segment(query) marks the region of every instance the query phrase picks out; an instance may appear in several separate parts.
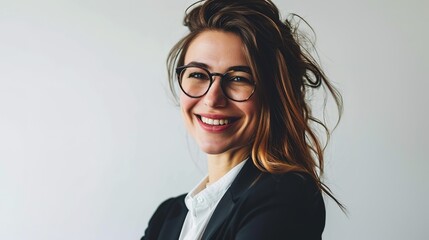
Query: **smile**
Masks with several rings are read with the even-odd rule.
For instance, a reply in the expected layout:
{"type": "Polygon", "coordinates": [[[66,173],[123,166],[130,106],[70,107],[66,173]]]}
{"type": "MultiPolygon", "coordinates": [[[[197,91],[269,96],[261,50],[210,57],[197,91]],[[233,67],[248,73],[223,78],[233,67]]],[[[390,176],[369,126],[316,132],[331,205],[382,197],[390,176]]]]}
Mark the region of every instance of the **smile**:
{"type": "Polygon", "coordinates": [[[225,119],[214,119],[208,118],[201,116],[200,118],[203,123],[210,125],[218,126],[223,125],[227,125],[230,121],[231,120],[225,119]]]}
{"type": "Polygon", "coordinates": [[[205,130],[218,132],[221,131],[225,130],[232,126],[239,118],[240,117],[233,117],[229,116],[221,115],[208,114],[203,116],[201,115],[195,114],[195,115],[199,121],[200,124],[205,130]]]}

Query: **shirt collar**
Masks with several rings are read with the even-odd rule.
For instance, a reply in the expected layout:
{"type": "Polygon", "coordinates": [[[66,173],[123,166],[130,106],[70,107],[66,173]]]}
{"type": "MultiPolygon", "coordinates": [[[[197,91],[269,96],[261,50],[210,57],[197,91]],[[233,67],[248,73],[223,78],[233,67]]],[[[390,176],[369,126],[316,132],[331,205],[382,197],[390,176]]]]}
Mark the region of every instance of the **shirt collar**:
{"type": "Polygon", "coordinates": [[[242,168],[247,160],[247,159],[238,164],[230,170],[223,176],[215,182],[207,186],[208,180],[208,176],[204,177],[196,187],[190,192],[189,192],[185,198],[185,203],[189,211],[194,215],[200,211],[204,209],[211,208],[215,207],[232,183],[242,168]]]}

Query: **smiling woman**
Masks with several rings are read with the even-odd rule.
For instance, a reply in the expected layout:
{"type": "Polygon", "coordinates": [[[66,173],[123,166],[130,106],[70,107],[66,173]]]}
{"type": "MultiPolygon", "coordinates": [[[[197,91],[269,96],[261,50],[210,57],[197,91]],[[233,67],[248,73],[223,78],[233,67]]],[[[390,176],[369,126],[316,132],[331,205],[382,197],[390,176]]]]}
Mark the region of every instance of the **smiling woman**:
{"type": "Polygon", "coordinates": [[[156,210],[142,239],[317,239],[321,239],[325,221],[325,209],[322,192],[336,200],[320,179],[323,172],[323,147],[311,126],[317,123],[330,134],[324,124],[312,115],[306,94],[310,90],[324,86],[333,97],[341,114],[341,97],[329,82],[321,69],[299,42],[298,32],[289,21],[281,22],[277,8],[270,0],[208,0],[195,3],[185,17],[185,24],[191,32],[174,46],[168,58],[171,85],[173,92],[177,83],[181,90],[179,97],[182,116],[188,131],[207,155],[208,165],[208,175],[189,193],[167,200],[156,210]]]}

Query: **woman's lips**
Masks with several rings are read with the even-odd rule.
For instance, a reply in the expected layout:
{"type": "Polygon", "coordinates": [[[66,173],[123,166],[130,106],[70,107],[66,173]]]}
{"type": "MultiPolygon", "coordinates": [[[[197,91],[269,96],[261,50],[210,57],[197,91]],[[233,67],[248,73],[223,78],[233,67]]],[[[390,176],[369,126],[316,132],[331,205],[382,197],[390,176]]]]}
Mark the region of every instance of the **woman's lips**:
{"type": "Polygon", "coordinates": [[[204,130],[215,132],[220,132],[225,130],[231,126],[238,118],[236,117],[229,117],[217,115],[196,115],[198,121],[204,130]]]}

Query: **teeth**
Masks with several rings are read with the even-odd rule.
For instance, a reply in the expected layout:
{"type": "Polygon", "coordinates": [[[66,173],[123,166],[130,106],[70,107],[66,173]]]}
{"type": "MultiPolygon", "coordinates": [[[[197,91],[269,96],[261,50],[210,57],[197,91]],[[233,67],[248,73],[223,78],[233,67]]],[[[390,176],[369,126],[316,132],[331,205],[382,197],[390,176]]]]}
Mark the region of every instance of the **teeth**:
{"type": "Polygon", "coordinates": [[[216,125],[214,126],[221,125],[225,125],[229,123],[229,120],[227,119],[212,119],[204,117],[201,116],[201,118],[202,122],[203,122],[209,125],[216,125]]]}

